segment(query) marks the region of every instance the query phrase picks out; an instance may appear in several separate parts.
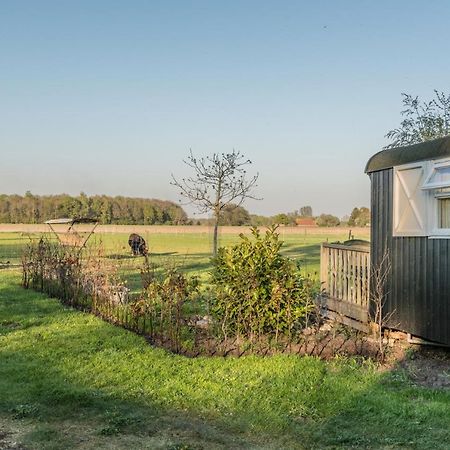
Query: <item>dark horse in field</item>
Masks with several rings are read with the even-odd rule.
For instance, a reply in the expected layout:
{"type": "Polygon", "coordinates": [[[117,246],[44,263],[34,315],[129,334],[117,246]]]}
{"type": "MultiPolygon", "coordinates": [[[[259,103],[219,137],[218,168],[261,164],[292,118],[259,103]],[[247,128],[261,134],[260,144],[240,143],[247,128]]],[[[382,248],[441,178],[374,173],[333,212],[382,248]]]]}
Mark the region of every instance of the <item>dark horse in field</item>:
{"type": "Polygon", "coordinates": [[[137,234],[133,233],[129,235],[128,243],[134,256],[146,256],[148,252],[148,250],[144,238],[137,234]]]}

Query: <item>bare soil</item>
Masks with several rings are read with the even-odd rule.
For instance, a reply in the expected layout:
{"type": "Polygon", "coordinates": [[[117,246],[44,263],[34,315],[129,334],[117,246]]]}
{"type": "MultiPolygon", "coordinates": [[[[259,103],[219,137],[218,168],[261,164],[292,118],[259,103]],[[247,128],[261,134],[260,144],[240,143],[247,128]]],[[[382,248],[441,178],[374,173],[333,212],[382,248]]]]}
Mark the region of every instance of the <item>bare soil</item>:
{"type": "Polygon", "coordinates": [[[430,388],[441,389],[450,389],[450,348],[439,348],[420,346],[415,346],[409,348],[404,357],[398,364],[398,368],[405,371],[408,377],[414,384],[430,388]]]}
{"type": "Polygon", "coordinates": [[[26,447],[21,444],[22,443],[17,442],[18,433],[8,430],[8,431],[4,428],[0,421],[0,450],[26,450],[26,447]]]}
{"type": "MultiPolygon", "coordinates": [[[[252,355],[269,356],[280,354],[287,354],[303,356],[307,355],[319,357],[325,360],[333,359],[337,355],[369,357],[375,360],[380,360],[380,356],[377,342],[368,335],[334,322],[305,329],[297,340],[289,342],[286,338],[281,337],[277,340],[269,336],[256,337],[252,340],[239,338],[235,336],[224,339],[218,339],[213,336],[205,329],[196,329],[194,345],[189,349],[177,347],[175,343],[161,336],[145,336],[150,345],[163,348],[171,352],[190,357],[204,356],[209,357],[239,357],[252,355]]],[[[395,352],[391,348],[389,352],[389,361],[403,357],[403,351],[396,348],[395,352]]]]}
{"type": "MultiPolygon", "coordinates": [[[[213,226],[193,226],[147,225],[100,225],[95,229],[96,233],[137,233],[141,234],[152,233],[170,234],[174,233],[179,234],[207,234],[212,233],[213,226]]],[[[369,237],[370,232],[370,228],[356,228],[336,227],[332,228],[324,227],[298,227],[280,227],[279,231],[281,235],[295,234],[314,235],[337,235],[348,234],[350,230],[359,236],[365,236],[369,237]]],[[[43,224],[0,224],[0,233],[5,232],[39,233],[49,231],[48,225],[43,224]]],[[[250,226],[224,226],[220,228],[220,234],[237,234],[242,233],[246,234],[250,233],[250,226]]],[[[89,231],[91,227],[79,225],[77,229],[82,232],[89,231]]],[[[260,228],[264,230],[265,226],[260,228]]]]}

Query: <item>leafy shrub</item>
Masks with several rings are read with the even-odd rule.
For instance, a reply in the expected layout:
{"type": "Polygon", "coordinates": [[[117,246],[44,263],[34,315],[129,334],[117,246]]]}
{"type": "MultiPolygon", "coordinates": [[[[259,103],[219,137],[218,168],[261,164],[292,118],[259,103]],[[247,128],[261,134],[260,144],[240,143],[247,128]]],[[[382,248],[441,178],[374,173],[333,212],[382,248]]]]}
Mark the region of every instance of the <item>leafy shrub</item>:
{"type": "Polygon", "coordinates": [[[81,276],[81,263],[79,255],[77,251],[70,247],[65,247],[57,243],[52,242],[42,237],[39,241],[29,243],[24,250],[22,255],[23,277],[22,283],[25,288],[32,288],[56,297],[66,300],[80,296],[80,292],[78,280],[81,276]]]}
{"type": "Polygon", "coordinates": [[[119,278],[117,268],[112,262],[105,259],[101,247],[90,252],[84,251],[77,247],[67,246],[42,238],[38,241],[32,242],[24,249],[22,256],[22,264],[23,270],[22,281],[24,288],[31,288],[61,299],[63,302],[82,309],[92,309],[96,312],[108,315],[106,311],[112,304],[117,301],[116,297],[125,287],[119,278]]]}
{"type": "Polygon", "coordinates": [[[275,227],[271,227],[262,237],[257,228],[252,228],[253,239],[241,234],[239,243],[229,248],[220,248],[214,263],[212,274],[212,282],[215,287],[217,297],[212,311],[220,323],[225,337],[230,333],[252,338],[268,334],[277,338],[281,334],[291,337],[293,332],[301,328],[304,321],[313,308],[313,290],[311,281],[301,275],[299,266],[292,260],[280,254],[281,242],[275,227]]]}
{"type": "Polygon", "coordinates": [[[143,297],[138,301],[133,304],[133,314],[135,318],[144,317],[149,321],[150,333],[151,337],[156,337],[168,340],[170,345],[175,351],[179,351],[182,339],[185,333],[183,333],[183,327],[186,321],[185,312],[185,304],[194,298],[198,291],[198,279],[195,277],[188,277],[180,272],[176,267],[171,267],[166,269],[161,277],[157,277],[154,273],[151,277],[145,277],[148,281],[143,297]]]}

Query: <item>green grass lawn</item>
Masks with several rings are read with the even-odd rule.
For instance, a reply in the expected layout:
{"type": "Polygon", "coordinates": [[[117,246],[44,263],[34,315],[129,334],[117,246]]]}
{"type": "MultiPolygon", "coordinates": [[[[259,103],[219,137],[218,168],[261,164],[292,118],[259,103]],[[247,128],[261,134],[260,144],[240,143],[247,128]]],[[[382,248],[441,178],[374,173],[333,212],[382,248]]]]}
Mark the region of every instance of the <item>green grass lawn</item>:
{"type": "MultiPolygon", "coordinates": [[[[187,270],[198,273],[209,269],[212,249],[212,232],[208,233],[194,233],[190,234],[176,233],[148,233],[143,235],[150,248],[151,256],[157,261],[164,261],[174,258],[187,270]]],[[[307,273],[317,273],[319,269],[320,249],[320,244],[325,241],[343,241],[349,238],[345,229],[337,233],[333,231],[329,235],[317,234],[310,230],[307,232],[299,230],[298,234],[283,234],[283,228],[279,228],[280,239],[284,242],[282,249],[284,254],[300,261],[307,273]]],[[[110,256],[116,256],[120,259],[130,255],[130,251],[127,242],[128,236],[123,234],[115,233],[96,234],[91,242],[95,244],[101,242],[110,256]]],[[[234,234],[224,234],[219,236],[219,246],[228,246],[239,241],[238,233],[234,234]]],[[[368,233],[354,238],[368,239],[368,233]]],[[[242,231],[248,230],[246,227],[242,227],[242,231]]]]}
{"type": "Polygon", "coordinates": [[[0,448],[7,447],[7,442],[18,442],[29,449],[96,449],[100,448],[155,449],[257,449],[381,448],[386,449],[447,449],[450,441],[450,392],[414,386],[400,369],[381,372],[373,364],[343,357],[327,362],[315,358],[293,356],[189,359],[150,347],[145,339],[102,321],[94,316],[65,308],[58,301],[19,287],[20,275],[16,272],[4,269],[0,274],[0,448]]]}

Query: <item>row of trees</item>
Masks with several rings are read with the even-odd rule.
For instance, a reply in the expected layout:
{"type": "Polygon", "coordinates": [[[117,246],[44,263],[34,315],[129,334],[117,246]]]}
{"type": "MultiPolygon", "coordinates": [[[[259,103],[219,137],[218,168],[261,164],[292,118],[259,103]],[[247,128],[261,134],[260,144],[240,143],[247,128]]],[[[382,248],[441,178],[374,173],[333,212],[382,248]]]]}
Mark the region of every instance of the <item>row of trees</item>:
{"type": "MultiPolygon", "coordinates": [[[[103,224],[190,224],[186,214],[180,206],[172,202],[159,200],[123,197],[95,196],[89,197],[83,193],[78,196],[70,196],[65,194],[48,196],[38,196],[27,192],[25,196],[15,195],[0,195],[0,223],[41,223],[49,219],[63,217],[95,217],[103,224]]],[[[219,225],[226,226],[270,226],[275,224],[290,225],[296,225],[296,219],[300,217],[312,217],[312,208],[308,206],[285,214],[278,214],[274,216],[251,215],[244,207],[231,203],[223,206],[219,220],[219,225]]],[[[366,226],[370,220],[370,213],[368,208],[354,208],[347,225],[354,226],[366,226]]],[[[328,214],[322,214],[314,219],[318,226],[339,226],[341,222],[338,217],[328,214]]],[[[215,219],[200,219],[194,223],[203,224],[208,224],[215,219]]]]}
{"type": "Polygon", "coordinates": [[[292,212],[278,214],[270,217],[250,215],[250,221],[251,225],[260,226],[269,226],[273,224],[278,224],[290,226],[298,225],[298,219],[308,217],[312,219],[319,227],[335,227],[341,225],[347,225],[351,226],[364,227],[370,225],[370,210],[366,207],[359,208],[355,207],[352,211],[351,215],[341,219],[338,217],[331,214],[322,214],[318,216],[313,216],[311,207],[308,206],[292,212]],[[307,211],[311,213],[307,215],[301,213],[304,208],[308,208],[307,211]]]}
{"type": "MultiPolygon", "coordinates": [[[[312,219],[311,222],[316,224],[321,227],[334,227],[342,225],[346,225],[354,227],[364,227],[370,225],[370,210],[366,207],[359,208],[355,207],[352,211],[351,215],[341,219],[331,214],[322,214],[316,217],[312,216],[312,209],[308,207],[311,214],[307,216],[299,214],[299,210],[287,213],[283,213],[272,216],[266,216],[250,214],[244,207],[233,204],[227,204],[222,210],[218,225],[239,226],[271,226],[276,224],[290,226],[295,226],[299,224],[297,219],[306,217],[312,219]]],[[[201,225],[208,225],[212,223],[214,219],[198,219],[195,223],[201,225]]]]}
{"type": "Polygon", "coordinates": [[[0,195],[0,223],[41,223],[46,220],[63,217],[95,217],[103,224],[184,224],[188,222],[186,213],[180,206],[172,202],[153,199],[132,198],[119,196],[113,197],[103,195],[99,196],[88,196],[82,192],[79,196],[71,196],[66,194],[46,196],[39,196],[27,192],[25,196],[15,195],[0,195]]]}

